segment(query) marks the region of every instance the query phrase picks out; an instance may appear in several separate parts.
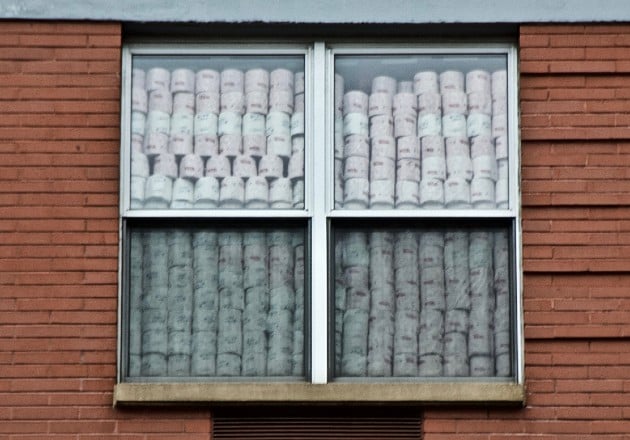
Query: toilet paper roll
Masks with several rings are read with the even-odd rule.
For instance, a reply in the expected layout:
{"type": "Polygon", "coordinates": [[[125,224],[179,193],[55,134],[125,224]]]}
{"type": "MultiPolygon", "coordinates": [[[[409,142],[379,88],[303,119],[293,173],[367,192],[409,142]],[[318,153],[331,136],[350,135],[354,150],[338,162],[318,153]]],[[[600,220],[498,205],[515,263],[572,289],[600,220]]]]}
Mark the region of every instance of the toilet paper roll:
{"type": "Polygon", "coordinates": [[[417,98],[413,92],[399,92],[393,96],[392,109],[394,113],[404,113],[415,112],[417,108],[417,98]]]}
{"type": "Polygon", "coordinates": [[[195,100],[196,108],[196,112],[201,113],[212,113],[218,115],[220,112],[220,96],[218,92],[215,93],[211,92],[202,92],[197,94],[195,100]]]}
{"type": "MultiPolygon", "coordinates": [[[[396,164],[394,160],[390,158],[380,156],[375,156],[373,155],[370,161],[370,172],[369,176],[372,181],[377,180],[388,180],[394,183],[395,179],[396,164]]],[[[365,177],[358,175],[354,177],[365,177]]],[[[354,159],[349,157],[346,161],[349,159],[354,159]]]]}
{"type": "Polygon", "coordinates": [[[293,72],[287,69],[283,68],[278,68],[270,72],[270,87],[273,89],[284,89],[289,90],[293,93],[294,85],[294,76],[293,72]]]}
{"type": "Polygon", "coordinates": [[[242,178],[234,176],[227,176],[222,179],[220,189],[220,207],[235,208],[242,207],[244,200],[244,190],[245,192],[244,182],[242,178]]]}
{"type": "Polygon", "coordinates": [[[476,177],[472,179],[470,186],[470,196],[473,207],[479,209],[493,209],[495,206],[495,184],[494,180],[485,178],[476,177]]]}
{"type": "Polygon", "coordinates": [[[294,96],[294,113],[304,113],[305,111],[305,94],[303,93],[299,93],[294,96]]]}
{"type": "Polygon", "coordinates": [[[398,159],[396,162],[396,181],[411,181],[416,183],[416,187],[418,183],[419,184],[421,172],[420,167],[420,161],[416,159],[398,159]]]}
{"type": "Polygon", "coordinates": [[[472,161],[468,155],[447,155],[446,163],[447,167],[447,178],[462,178],[468,181],[472,180],[473,174],[472,161]]]}
{"type": "Polygon", "coordinates": [[[349,209],[367,209],[369,202],[369,189],[370,183],[367,178],[353,178],[351,179],[346,179],[343,188],[343,193],[344,208],[349,209]]]}
{"type": "Polygon", "coordinates": [[[447,158],[454,156],[465,156],[470,157],[470,151],[469,142],[467,137],[449,137],[444,139],[445,145],[445,149],[447,158]]]}
{"type": "Polygon", "coordinates": [[[178,178],[178,171],[176,159],[174,154],[165,153],[157,156],[154,160],[153,170],[153,174],[158,174],[169,177],[173,179],[178,178]]]}
{"type": "Polygon", "coordinates": [[[267,205],[269,198],[269,190],[268,183],[266,178],[262,176],[254,176],[247,179],[245,186],[245,200],[246,206],[254,202],[262,202],[267,205]]]}
{"type": "Polygon", "coordinates": [[[369,121],[367,115],[360,113],[354,113],[349,113],[345,114],[343,122],[343,130],[344,136],[353,135],[369,136],[369,121]]]}
{"type": "Polygon", "coordinates": [[[416,115],[415,111],[405,113],[399,112],[394,115],[394,136],[397,138],[404,136],[416,136],[416,115]]]}
{"type": "Polygon", "coordinates": [[[304,179],[304,155],[300,153],[292,154],[289,160],[288,167],[288,177],[293,180],[298,179],[304,179]]]}
{"type": "Polygon", "coordinates": [[[420,155],[420,143],[418,137],[414,136],[406,136],[398,138],[396,141],[397,147],[397,159],[414,159],[419,160],[421,156],[420,155]]]}
{"type": "Polygon", "coordinates": [[[369,124],[369,131],[370,137],[379,137],[383,136],[394,137],[394,119],[390,114],[383,115],[371,116],[369,124]]]}
{"type": "Polygon", "coordinates": [[[172,112],[172,96],[168,90],[162,89],[158,89],[149,92],[148,97],[148,111],[158,111],[163,112],[169,114],[172,112]]]}
{"type": "Polygon", "coordinates": [[[463,72],[451,70],[443,72],[439,74],[439,79],[440,93],[443,94],[449,91],[464,91],[464,76],[463,72]]]}
{"type": "Polygon", "coordinates": [[[366,115],[368,114],[368,103],[369,99],[367,94],[361,91],[355,90],[347,92],[343,96],[343,112],[344,116],[350,113],[360,113],[366,115]]]}
{"type": "Polygon", "coordinates": [[[203,69],[196,72],[195,77],[195,94],[207,93],[218,94],[220,91],[220,72],[210,69],[203,69]]]}
{"type": "Polygon", "coordinates": [[[343,175],[344,180],[360,178],[358,179],[368,179],[369,176],[370,162],[367,157],[357,156],[350,156],[345,158],[344,162],[343,175]]]}
{"type": "Polygon", "coordinates": [[[467,116],[467,135],[470,137],[482,136],[486,137],[492,135],[492,125],[491,118],[489,115],[481,113],[473,113],[467,116]]]}
{"type": "Polygon", "coordinates": [[[131,159],[131,176],[143,177],[145,178],[149,176],[150,172],[149,161],[147,156],[139,152],[132,152],[131,159]]]}
{"type": "Polygon", "coordinates": [[[394,207],[395,197],[395,181],[392,179],[388,180],[370,180],[370,209],[390,209],[394,207]]]}
{"type": "Polygon", "coordinates": [[[468,112],[471,114],[480,113],[491,116],[492,112],[492,98],[489,91],[484,92],[482,91],[477,91],[473,92],[468,92],[468,112]]]}
{"type": "Polygon", "coordinates": [[[439,83],[438,76],[437,72],[431,71],[420,71],[415,74],[413,79],[414,81],[414,92],[417,96],[423,93],[430,92],[437,93],[439,90],[439,83]]]}
{"type": "Polygon", "coordinates": [[[265,177],[269,180],[283,177],[283,164],[282,160],[279,156],[275,155],[265,155],[261,157],[259,164],[259,175],[265,177]]]}
{"type": "Polygon", "coordinates": [[[194,119],[194,136],[203,135],[208,135],[217,136],[218,132],[218,116],[213,113],[196,113],[194,119]]]}
{"type": "Polygon", "coordinates": [[[507,91],[507,74],[506,70],[496,70],[491,75],[491,85],[492,95],[495,96],[502,95],[506,95],[507,91]]]}
{"type": "Polygon", "coordinates": [[[418,116],[417,133],[420,138],[427,136],[435,135],[440,136],[442,133],[442,121],[440,113],[423,113],[418,116]]]}
{"type": "Polygon", "coordinates": [[[250,156],[242,155],[238,155],[233,159],[232,168],[232,175],[245,178],[253,176],[257,176],[256,161],[250,156]]]}
{"type": "Polygon", "coordinates": [[[480,155],[482,156],[473,157],[472,161],[473,169],[473,173],[475,178],[485,178],[490,179],[496,182],[497,176],[497,165],[494,156],[488,155],[480,155]]]}
{"type": "Polygon", "coordinates": [[[470,184],[465,178],[457,177],[451,177],[445,182],[444,189],[445,204],[447,208],[456,209],[464,209],[470,207],[470,184]]]}
{"type": "Polygon", "coordinates": [[[368,107],[368,114],[370,117],[380,115],[391,115],[393,110],[392,103],[392,95],[385,93],[379,92],[381,93],[373,93],[369,96],[368,107]]]}
{"type": "Polygon", "coordinates": [[[242,131],[243,135],[252,135],[259,134],[264,135],[266,130],[266,120],[264,115],[256,113],[244,113],[242,121],[242,131]]]}
{"type": "Polygon", "coordinates": [[[236,157],[242,153],[242,136],[239,134],[223,134],[219,139],[219,148],[220,154],[229,157],[236,157]]]}
{"type": "Polygon", "coordinates": [[[466,114],[468,108],[467,99],[467,95],[463,91],[455,90],[450,90],[442,93],[442,107],[443,115],[454,114],[466,114]]]}
{"type": "Polygon", "coordinates": [[[153,202],[163,202],[167,204],[170,204],[172,197],[172,179],[166,176],[158,174],[153,174],[147,178],[145,190],[145,204],[150,201],[153,202]]]}
{"type": "Polygon", "coordinates": [[[443,180],[429,178],[427,179],[423,178],[420,182],[419,191],[420,206],[425,209],[441,209],[444,205],[444,199],[445,195],[444,184],[443,180]]]}
{"type": "Polygon", "coordinates": [[[268,110],[268,96],[267,92],[257,91],[251,91],[246,93],[245,98],[245,111],[248,113],[267,114],[268,110]]]}
{"type": "Polygon", "coordinates": [[[411,209],[418,208],[420,204],[419,191],[419,186],[418,182],[402,180],[398,180],[396,183],[396,209],[411,209]]]}
{"type": "Polygon", "coordinates": [[[230,161],[228,157],[224,155],[217,155],[209,158],[206,163],[205,175],[216,178],[223,178],[231,175],[231,168],[230,161]]]}
{"type": "Polygon", "coordinates": [[[159,133],[168,135],[170,132],[170,125],[171,121],[170,112],[167,112],[155,110],[150,110],[147,115],[146,122],[146,134],[155,133],[159,133]]]}
{"type": "Polygon", "coordinates": [[[181,92],[173,94],[173,113],[177,113],[179,112],[194,115],[195,111],[195,95],[191,92],[181,92]]]}
{"type": "Polygon", "coordinates": [[[480,69],[476,69],[466,73],[466,89],[467,93],[476,92],[484,92],[489,93],[491,90],[491,77],[489,72],[480,69]]]}
{"type": "Polygon", "coordinates": [[[170,132],[171,136],[175,134],[179,134],[192,135],[194,131],[194,117],[193,113],[190,113],[178,111],[173,113],[171,117],[170,126],[170,132]]]}
{"type": "Polygon", "coordinates": [[[228,134],[229,135],[241,135],[242,131],[242,117],[239,113],[225,111],[220,113],[218,121],[218,135],[221,136],[228,134]]]}
{"type": "Polygon", "coordinates": [[[492,94],[492,113],[496,115],[502,115],[507,114],[507,96],[503,94],[501,95],[496,95],[492,94]]]}
{"type": "Polygon", "coordinates": [[[161,154],[168,153],[168,147],[169,135],[167,134],[156,132],[147,132],[144,138],[143,152],[148,156],[152,157],[161,154]]]}
{"type": "Polygon", "coordinates": [[[194,193],[194,185],[192,181],[183,178],[179,178],[174,181],[173,185],[171,207],[173,209],[188,209],[193,207],[194,193]]]}
{"type": "Polygon", "coordinates": [[[294,109],[294,98],[292,90],[280,88],[276,88],[272,87],[269,93],[269,111],[274,111],[283,112],[288,114],[292,114],[294,109]]]}
{"type": "Polygon", "coordinates": [[[280,202],[285,203],[290,206],[292,202],[292,187],[290,179],[286,178],[279,178],[270,182],[269,187],[269,200],[272,204],[280,202]]]}
{"type": "Polygon", "coordinates": [[[498,159],[497,162],[497,179],[508,179],[509,171],[508,165],[509,166],[507,159],[498,159]]]}
{"type": "Polygon", "coordinates": [[[144,144],[144,135],[141,135],[136,133],[132,133],[131,138],[131,147],[132,151],[143,152],[144,144]]]}
{"type": "Polygon", "coordinates": [[[220,189],[219,182],[217,178],[210,176],[199,178],[195,184],[193,199],[195,207],[204,208],[214,208],[218,205],[220,189]]]}
{"type": "Polygon", "coordinates": [[[356,135],[358,136],[351,136],[347,137],[344,144],[343,157],[358,156],[366,158],[369,158],[370,152],[369,138],[364,136],[356,135]]]}
{"type": "Polygon", "coordinates": [[[443,116],[442,121],[442,132],[445,137],[467,137],[467,125],[466,118],[464,114],[451,113],[443,116]]]}
{"type": "Polygon", "coordinates": [[[220,109],[221,113],[226,112],[231,112],[243,115],[245,111],[245,96],[243,92],[239,91],[234,91],[230,92],[222,92],[220,96],[220,109]]]}
{"type": "Polygon", "coordinates": [[[495,140],[495,148],[496,158],[499,159],[507,159],[508,157],[508,143],[507,136],[498,136],[495,140]]]}
{"type": "Polygon", "coordinates": [[[267,137],[267,149],[268,153],[279,156],[283,158],[290,158],[292,148],[291,135],[275,134],[267,137]]]}
{"type": "Polygon", "coordinates": [[[260,68],[250,69],[245,72],[244,79],[244,90],[246,94],[250,92],[259,92],[268,93],[269,87],[269,73],[267,70],[260,68]]]}
{"type": "Polygon", "coordinates": [[[304,179],[296,179],[293,184],[293,199],[292,201],[294,209],[304,209],[304,179]]]}
{"type": "Polygon", "coordinates": [[[131,186],[130,190],[131,208],[134,209],[142,209],[145,197],[146,177],[136,176],[131,175],[131,186]]]}
{"type": "Polygon", "coordinates": [[[291,136],[303,136],[305,131],[305,126],[304,111],[300,112],[295,112],[291,117],[291,121],[290,126],[291,136]]]}
{"type": "Polygon", "coordinates": [[[291,136],[291,116],[286,113],[277,111],[272,111],[267,114],[266,119],[266,136],[280,135],[281,136],[291,136]]]}
{"type": "Polygon", "coordinates": [[[243,135],[242,141],[243,147],[243,154],[256,158],[259,158],[265,155],[267,151],[266,142],[266,136],[261,134],[252,134],[248,135],[243,135]]]}
{"type": "Polygon", "coordinates": [[[146,90],[142,87],[132,87],[132,111],[137,112],[146,113],[148,110],[148,99],[146,90]]]}
{"type": "Polygon", "coordinates": [[[507,114],[493,114],[492,121],[492,137],[507,136],[507,114]]]}
{"type": "Polygon", "coordinates": [[[168,151],[174,154],[179,157],[193,152],[193,137],[192,133],[178,133],[172,132],[169,138],[168,151]]]}
{"type": "Polygon", "coordinates": [[[188,154],[183,157],[180,162],[179,175],[182,178],[194,180],[203,177],[204,171],[204,163],[201,157],[195,154],[188,154]]]}
{"type": "Polygon", "coordinates": [[[394,138],[390,136],[380,136],[371,138],[371,157],[374,159],[379,158],[377,159],[383,158],[394,161],[396,157],[396,142],[394,138]]]}
{"type": "Polygon", "coordinates": [[[442,99],[440,94],[436,91],[427,91],[418,95],[418,101],[417,105],[418,113],[421,115],[429,113],[434,114],[441,114],[442,110],[442,99]]]}
{"type": "Polygon", "coordinates": [[[146,73],[144,70],[137,68],[133,68],[132,71],[132,88],[137,89],[145,89],[146,79],[146,73]]]}
{"type": "Polygon", "coordinates": [[[373,78],[372,83],[372,93],[386,93],[393,96],[396,92],[397,86],[397,82],[395,78],[388,76],[378,76],[373,78]]]}
{"type": "Polygon", "coordinates": [[[234,69],[230,68],[222,71],[220,75],[220,89],[222,94],[234,92],[238,92],[243,93],[244,89],[244,73],[238,69],[234,69]]]}
{"type": "Polygon", "coordinates": [[[150,68],[146,73],[145,82],[145,86],[148,91],[160,90],[169,91],[170,83],[170,71],[166,69],[158,67],[150,68]]]}
{"type": "Polygon", "coordinates": [[[421,141],[421,156],[423,160],[430,157],[445,158],[445,146],[443,138],[440,136],[424,136],[421,141]]]}
{"type": "Polygon", "coordinates": [[[444,157],[434,156],[423,158],[421,164],[422,180],[429,179],[434,179],[445,180],[446,176],[446,162],[444,157]]]}
{"type": "Polygon", "coordinates": [[[219,143],[217,135],[205,134],[194,136],[194,153],[204,158],[218,154],[219,143]]]}

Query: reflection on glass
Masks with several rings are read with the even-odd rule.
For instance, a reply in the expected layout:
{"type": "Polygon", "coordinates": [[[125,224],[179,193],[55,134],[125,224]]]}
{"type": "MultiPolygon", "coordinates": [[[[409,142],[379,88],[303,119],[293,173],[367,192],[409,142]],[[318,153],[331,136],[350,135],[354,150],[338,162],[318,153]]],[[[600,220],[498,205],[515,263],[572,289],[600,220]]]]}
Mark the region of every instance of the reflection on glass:
{"type": "Polygon", "coordinates": [[[335,120],[335,207],[341,209],[508,209],[507,79],[506,74],[506,58],[502,56],[384,56],[340,56],[336,58],[334,98],[335,120]]]}
{"type": "Polygon", "coordinates": [[[264,376],[304,377],[304,231],[278,229],[271,232],[254,232],[239,230],[198,230],[180,229],[158,230],[133,230],[130,245],[129,321],[130,329],[128,375],[132,377],[164,376],[171,377],[264,376]]]}
{"type": "Polygon", "coordinates": [[[304,57],[215,56],[211,57],[162,57],[136,56],[132,71],[131,152],[131,209],[304,209],[304,57]]]}
{"type": "Polygon", "coordinates": [[[509,377],[512,373],[511,360],[508,234],[506,230],[443,230],[415,230],[377,231],[343,230],[336,233],[335,259],[335,296],[334,369],[336,377],[509,377]]]}

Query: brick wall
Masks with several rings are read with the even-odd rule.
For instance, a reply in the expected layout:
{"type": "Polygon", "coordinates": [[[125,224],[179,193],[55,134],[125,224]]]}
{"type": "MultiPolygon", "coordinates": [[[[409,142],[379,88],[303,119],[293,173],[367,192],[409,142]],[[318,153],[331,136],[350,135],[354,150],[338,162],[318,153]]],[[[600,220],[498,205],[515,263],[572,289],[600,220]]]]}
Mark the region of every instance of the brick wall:
{"type": "Polygon", "coordinates": [[[120,24],[0,22],[0,440],[121,438],[128,439],[165,438],[208,439],[209,417],[207,411],[113,411],[112,392],[116,374],[116,330],[118,247],[119,123],[121,29],[120,24]]]}
{"type": "MultiPolygon", "coordinates": [[[[111,409],[116,370],[116,336],[120,59],[121,30],[119,24],[0,22],[0,440],[58,439],[210,439],[211,412],[204,409],[111,409]]],[[[510,409],[430,408],[424,413],[427,440],[535,438],[546,440],[588,438],[622,439],[630,432],[630,342],[630,207],[630,105],[630,26],[522,26],[520,38],[524,295],[526,334],[527,407],[510,409]]]]}
{"type": "Polygon", "coordinates": [[[487,409],[468,411],[435,409],[425,412],[426,439],[496,439],[533,438],[546,440],[588,438],[623,439],[630,433],[630,349],[630,179],[630,26],[588,25],[584,26],[522,26],[520,30],[520,85],[523,234],[527,404],[525,408],[508,410],[487,409]]]}

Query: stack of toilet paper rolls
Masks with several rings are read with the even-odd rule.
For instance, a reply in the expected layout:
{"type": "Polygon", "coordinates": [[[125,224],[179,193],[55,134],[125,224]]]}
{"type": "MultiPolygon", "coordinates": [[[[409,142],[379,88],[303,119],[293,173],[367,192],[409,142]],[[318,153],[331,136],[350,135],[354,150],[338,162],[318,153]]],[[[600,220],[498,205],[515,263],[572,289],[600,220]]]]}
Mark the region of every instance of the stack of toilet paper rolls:
{"type": "Polygon", "coordinates": [[[304,73],[281,68],[270,71],[254,68],[244,71],[232,68],[222,70],[202,69],[196,72],[185,68],[170,70],[158,67],[146,70],[133,69],[132,83],[131,160],[131,207],[135,209],[243,209],[302,209],[304,205],[304,73]]]}
{"type": "Polygon", "coordinates": [[[507,85],[505,69],[491,73],[479,69],[466,72],[448,70],[440,73],[433,71],[422,71],[415,74],[412,81],[399,81],[386,75],[373,78],[369,96],[364,90],[343,91],[344,81],[340,75],[335,75],[335,207],[347,209],[412,209],[416,208],[431,209],[491,209],[508,207],[507,85]]]}
{"type": "Polygon", "coordinates": [[[304,240],[302,234],[287,231],[261,232],[230,232],[174,230],[169,232],[157,231],[133,234],[132,251],[138,271],[131,273],[130,303],[131,337],[129,345],[130,375],[182,377],[213,376],[302,376],[304,372],[304,240]]]}
{"type": "Polygon", "coordinates": [[[396,376],[447,377],[481,377],[508,376],[511,372],[510,312],[508,240],[506,232],[451,230],[453,231],[341,232],[335,239],[335,374],[339,376],[380,377],[396,376]]]}

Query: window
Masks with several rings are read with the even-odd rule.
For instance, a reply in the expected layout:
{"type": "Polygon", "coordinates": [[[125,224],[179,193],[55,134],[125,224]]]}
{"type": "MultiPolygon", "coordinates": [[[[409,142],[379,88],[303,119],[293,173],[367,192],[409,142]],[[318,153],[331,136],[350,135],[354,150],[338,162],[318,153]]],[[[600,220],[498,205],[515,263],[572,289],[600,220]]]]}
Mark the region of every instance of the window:
{"type": "Polygon", "coordinates": [[[121,198],[122,238],[120,365],[116,402],[206,401],[346,401],[522,400],[519,261],[520,253],[514,50],[510,45],[452,47],[375,45],[329,45],[319,42],[303,45],[129,45],[124,56],[123,139],[121,198]]]}

